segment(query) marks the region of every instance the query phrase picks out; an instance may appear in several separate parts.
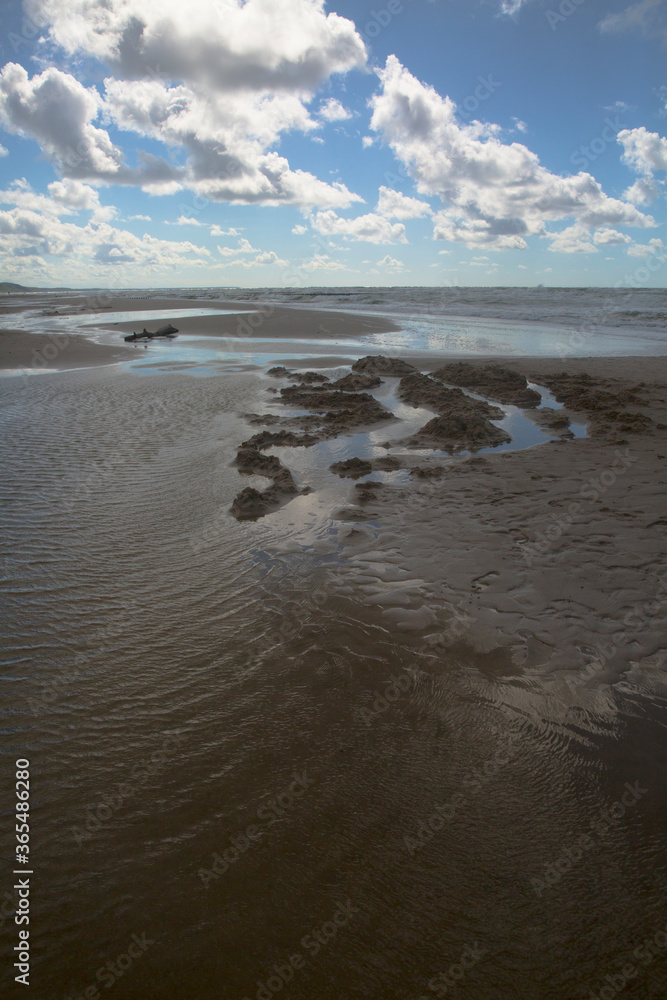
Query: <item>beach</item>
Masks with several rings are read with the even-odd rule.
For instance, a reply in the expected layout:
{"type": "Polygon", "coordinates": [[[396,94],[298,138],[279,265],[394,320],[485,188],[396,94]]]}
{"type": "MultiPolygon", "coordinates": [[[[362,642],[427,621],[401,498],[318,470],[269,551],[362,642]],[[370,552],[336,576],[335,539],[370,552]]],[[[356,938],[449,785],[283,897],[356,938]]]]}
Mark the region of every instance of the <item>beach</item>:
{"type": "Polygon", "coordinates": [[[667,621],[666,529],[667,345],[656,322],[626,330],[627,356],[601,355],[609,330],[587,330],[583,345],[564,354],[523,353],[524,343],[573,345],[573,332],[546,316],[548,334],[503,314],[493,330],[462,318],[454,331],[430,312],[412,323],[400,310],[352,309],[193,294],[41,294],[1,302],[0,395],[5,502],[1,508],[8,708],[18,744],[30,732],[39,798],[40,918],[34,933],[33,973],[48,968],[49,998],[106,995],[102,968],[122,997],[326,998],[466,995],[474,1000],[586,999],[623,975],[631,994],[659,1000],[666,980],[664,794],[667,621]],[[123,336],[171,322],[179,329],[174,341],[125,343],[123,336]],[[107,966],[132,954],[132,976],[120,977],[107,966]],[[498,350],[517,323],[514,352],[498,350]],[[248,489],[265,502],[237,502],[248,489]]]}

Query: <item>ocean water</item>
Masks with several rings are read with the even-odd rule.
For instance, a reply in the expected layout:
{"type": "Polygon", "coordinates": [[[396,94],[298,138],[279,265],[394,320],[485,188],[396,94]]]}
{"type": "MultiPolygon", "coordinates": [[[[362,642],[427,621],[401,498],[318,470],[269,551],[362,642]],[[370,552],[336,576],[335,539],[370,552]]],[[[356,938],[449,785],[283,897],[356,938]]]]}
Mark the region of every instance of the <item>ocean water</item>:
{"type": "MultiPolygon", "coordinates": [[[[14,760],[30,756],[33,833],[32,996],[46,1000],[113,995],[120,1000],[272,1000],[408,1000],[439,996],[487,1000],[589,1000],[615,989],[630,962],[637,971],[618,995],[665,1000],[667,952],[658,942],[667,922],[665,697],[660,688],[600,688],[593,703],[558,698],[548,669],[502,681],[461,654],[434,649],[428,640],[433,626],[399,630],[383,612],[383,596],[401,591],[404,617],[428,604],[440,628],[448,613],[428,582],[404,570],[379,523],[356,524],[338,515],[350,502],[351,484],[325,473],[328,462],[382,444],[370,434],[355,443],[342,439],[282,457],[313,490],[261,521],[239,523],[227,513],[233,497],[248,482],[231,465],[238,443],[253,432],[244,414],[267,411],[267,380],[252,349],[202,357],[186,343],[128,364],[0,380],[0,567],[3,581],[2,750],[6,819],[10,824],[14,760]],[[363,575],[353,553],[364,537],[363,575]]],[[[1,909],[2,995],[19,994],[10,969],[17,928],[1,909]]],[[[11,831],[5,842],[2,895],[12,887],[11,831]]],[[[280,345],[261,346],[261,366],[280,358],[280,345]]],[[[446,574],[447,539],[438,539],[446,574]]]]}

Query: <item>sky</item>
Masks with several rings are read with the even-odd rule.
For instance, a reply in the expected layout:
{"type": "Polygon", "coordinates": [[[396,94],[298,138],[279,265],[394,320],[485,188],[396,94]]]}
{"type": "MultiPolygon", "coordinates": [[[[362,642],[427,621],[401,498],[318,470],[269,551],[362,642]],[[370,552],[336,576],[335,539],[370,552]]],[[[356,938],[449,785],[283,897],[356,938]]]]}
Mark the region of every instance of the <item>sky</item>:
{"type": "Polygon", "coordinates": [[[270,287],[426,285],[666,287],[667,281],[667,0],[357,0],[23,0],[3,4],[0,69],[0,280],[49,287],[270,287]]]}

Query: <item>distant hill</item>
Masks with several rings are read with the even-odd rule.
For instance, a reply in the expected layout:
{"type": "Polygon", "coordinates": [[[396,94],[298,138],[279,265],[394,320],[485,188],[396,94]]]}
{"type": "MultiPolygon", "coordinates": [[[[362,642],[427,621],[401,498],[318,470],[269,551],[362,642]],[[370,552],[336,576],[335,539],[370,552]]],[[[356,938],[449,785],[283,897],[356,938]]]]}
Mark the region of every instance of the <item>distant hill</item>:
{"type": "Polygon", "coordinates": [[[23,285],[11,282],[0,282],[0,293],[20,293],[31,292],[54,291],[71,291],[72,289],[64,287],[51,288],[23,286],[23,285]]]}

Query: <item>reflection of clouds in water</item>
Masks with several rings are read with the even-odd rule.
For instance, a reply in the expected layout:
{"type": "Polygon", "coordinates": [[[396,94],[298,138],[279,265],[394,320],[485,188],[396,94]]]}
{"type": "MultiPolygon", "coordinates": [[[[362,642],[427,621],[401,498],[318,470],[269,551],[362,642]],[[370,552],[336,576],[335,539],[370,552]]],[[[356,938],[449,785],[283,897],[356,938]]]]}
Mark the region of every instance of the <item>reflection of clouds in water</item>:
{"type": "MultiPolygon", "coordinates": [[[[492,355],[542,357],[561,356],[568,339],[568,329],[541,323],[521,323],[486,318],[409,316],[404,318],[402,331],[376,334],[366,340],[379,348],[394,350],[407,349],[453,355],[492,355]]],[[[630,353],[635,354],[656,352],[655,340],[633,333],[632,344],[628,347],[628,331],[614,331],[596,331],[595,337],[587,339],[585,353],[590,356],[616,356],[630,353]]],[[[569,346],[567,355],[577,354],[569,346]]]]}

